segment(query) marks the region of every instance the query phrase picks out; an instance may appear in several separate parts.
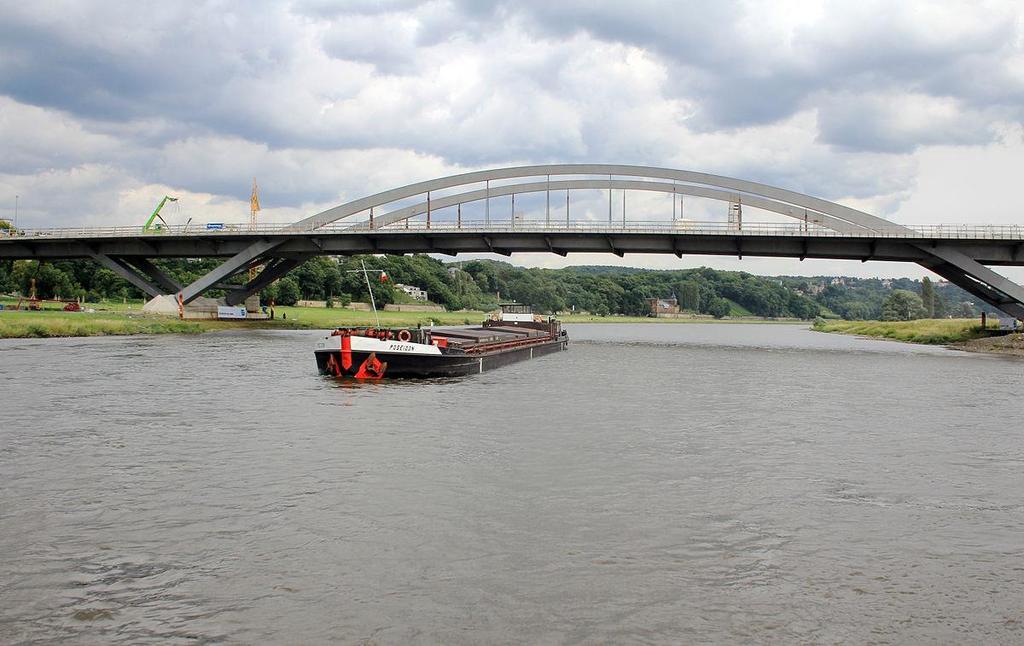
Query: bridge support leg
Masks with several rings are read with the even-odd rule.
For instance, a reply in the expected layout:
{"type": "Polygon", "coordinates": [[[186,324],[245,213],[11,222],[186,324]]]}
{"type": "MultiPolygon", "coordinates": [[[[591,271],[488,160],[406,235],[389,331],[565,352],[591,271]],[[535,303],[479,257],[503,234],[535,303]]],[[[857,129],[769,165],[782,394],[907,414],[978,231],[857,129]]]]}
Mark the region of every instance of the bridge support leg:
{"type": "MultiPolygon", "coordinates": [[[[153,298],[164,294],[159,286],[151,283],[134,268],[122,259],[94,252],[90,252],[91,258],[104,267],[112,271],[153,298]]],[[[147,261],[147,264],[155,270],[159,270],[147,261]]]]}
{"type": "Polygon", "coordinates": [[[147,259],[143,258],[133,258],[130,263],[132,265],[147,276],[168,293],[175,293],[181,290],[182,286],[176,281],[147,259]]]}
{"type": "Polygon", "coordinates": [[[268,286],[274,281],[283,276],[308,260],[312,255],[307,255],[293,258],[279,258],[272,261],[251,281],[244,286],[228,292],[225,299],[227,305],[236,305],[243,302],[249,297],[268,286]]]}
{"type": "Polygon", "coordinates": [[[920,263],[922,265],[985,302],[1019,319],[1024,322],[1024,288],[957,250],[946,246],[926,247],[919,247],[933,257],[920,263]]]}
{"type": "Polygon", "coordinates": [[[223,281],[246,270],[252,265],[264,254],[283,244],[285,240],[276,240],[272,241],[262,241],[254,243],[189,285],[181,289],[180,293],[183,302],[187,304],[199,297],[202,293],[223,281]]]}

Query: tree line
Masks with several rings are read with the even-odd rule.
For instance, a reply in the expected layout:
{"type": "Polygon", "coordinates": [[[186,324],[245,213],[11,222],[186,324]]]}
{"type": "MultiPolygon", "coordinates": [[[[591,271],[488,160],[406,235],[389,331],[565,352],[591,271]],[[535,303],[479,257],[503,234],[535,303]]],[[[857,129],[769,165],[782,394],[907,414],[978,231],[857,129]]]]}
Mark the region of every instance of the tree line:
{"type": "MultiPolygon", "coordinates": [[[[906,279],[890,280],[823,277],[760,277],[748,273],[710,269],[656,270],[597,266],[556,269],[524,268],[493,260],[474,260],[444,263],[427,255],[389,256],[315,257],[260,293],[263,300],[287,306],[301,300],[320,300],[339,305],[368,300],[371,289],[378,305],[407,300],[395,284],[404,283],[425,289],[431,301],[450,309],[493,309],[501,300],[526,303],[543,312],[587,312],[599,315],[647,315],[651,298],[676,298],[681,310],[720,317],[734,314],[811,319],[821,315],[853,319],[910,318],[978,315],[979,309],[970,296],[953,285],[906,279]],[[362,272],[362,266],[372,270],[369,282],[362,272]],[[387,280],[379,280],[379,272],[385,272],[387,280]]],[[[33,279],[40,298],[81,299],[92,302],[105,299],[142,298],[144,294],[111,271],[87,260],[51,261],[0,261],[0,292],[27,294],[33,279]]],[[[162,259],[154,262],[164,271],[186,285],[219,264],[218,259],[162,259]]]]}

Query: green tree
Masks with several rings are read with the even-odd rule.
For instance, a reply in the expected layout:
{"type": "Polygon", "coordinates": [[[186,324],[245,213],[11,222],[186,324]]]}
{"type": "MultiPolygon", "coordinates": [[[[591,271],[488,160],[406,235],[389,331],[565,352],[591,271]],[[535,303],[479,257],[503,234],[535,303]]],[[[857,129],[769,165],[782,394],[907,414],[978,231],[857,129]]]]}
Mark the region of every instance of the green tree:
{"type": "Polygon", "coordinates": [[[454,299],[450,306],[453,310],[461,307],[475,309],[494,309],[495,299],[485,297],[475,280],[467,272],[460,270],[448,273],[454,295],[454,299]]]}
{"type": "Polygon", "coordinates": [[[922,318],[926,313],[920,297],[911,291],[900,289],[894,289],[882,304],[882,320],[893,321],[906,321],[922,318]]]}
{"type": "Polygon", "coordinates": [[[636,291],[624,292],[621,302],[619,311],[626,315],[635,316],[647,316],[650,312],[650,306],[644,295],[636,291]]]}
{"type": "Polygon", "coordinates": [[[840,309],[840,313],[845,320],[870,320],[880,315],[876,314],[869,303],[859,302],[852,302],[847,304],[844,308],[840,309]]]}
{"type": "Polygon", "coordinates": [[[24,295],[30,295],[32,282],[35,279],[36,293],[39,298],[47,299],[56,297],[67,298],[75,298],[80,295],[81,287],[68,273],[51,263],[41,263],[37,261],[16,261],[14,264],[11,279],[15,287],[24,295]]]}
{"type": "MultiPolygon", "coordinates": [[[[379,308],[383,308],[385,305],[395,303],[398,291],[392,282],[382,283],[371,278],[370,282],[373,292],[373,303],[379,308]]],[[[369,302],[370,298],[364,287],[363,292],[364,295],[363,302],[369,302]]]]}
{"type": "Polygon", "coordinates": [[[326,300],[342,292],[341,276],[338,263],[331,258],[321,256],[310,259],[291,272],[289,276],[294,278],[299,287],[303,299],[314,300],[326,300]]]}
{"type": "Polygon", "coordinates": [[[935,298],[936,296],[933,285],[929,277],[925,276],[921,282],[921,299],[926,318],[934,318],[936,309],[935,304],[935,298]]]}
{"type": "Polygon", "coordinates": [[[679,305],[681,309],[695,312],[699,310],[700,304],[700,288],[698,284],[690,279],[680,284],[679,295],[679,305]]]}
{"type": "Polygon", "coordinates": [[[792,291],[788,296],[787,309],[792,316],[805,320],[810,320],[816,318],[820,312],[820,308],[818,304],[803,296],[792,291]]]}
{"type": "Polygon", "coordinates": [[[279,305],[294,305],[302,296],[300,287],[296,279],[290,276],[286,276],[278,281],[276,285],[276,295],[275,302],[279,305]]]}
{"type": "Polygon", "coordinates": [[[933,313],[933,318],[945,318],[948,313],[948,306],[944,298],[937,291],[934,293],[933,304],[934,308],[933,313]]]}
{"type": "Polygon", "coordinates": [[[0,293],[5,293],[13,290],[10,280],[11,273],[13,265],[13,261],[0,261],[0,293]]]}
{"type": "Polygon", "coordinates": [[[955,307],[954,314],[959,318],[971,318],[977,315],[974,305],[968,301],[962,301],[955,307]]]}
{"type": "Polygon", "coordinates": [[[510,282],[508,294],[518,302],[531,305],[537,310],[543,312],[555,312],[563,310],[566,306],[563,296],[564,287],[551,278],[547,270],[535,269],[526,269],[517,278],[510,282]]]}
{"type": "Polygon", "coordinates": [[[731,308],[729,301],[724,298],[715,298],[712,302],[709,308],[709,313],[717,319],[720,319],[729,315],[731,308]]]}

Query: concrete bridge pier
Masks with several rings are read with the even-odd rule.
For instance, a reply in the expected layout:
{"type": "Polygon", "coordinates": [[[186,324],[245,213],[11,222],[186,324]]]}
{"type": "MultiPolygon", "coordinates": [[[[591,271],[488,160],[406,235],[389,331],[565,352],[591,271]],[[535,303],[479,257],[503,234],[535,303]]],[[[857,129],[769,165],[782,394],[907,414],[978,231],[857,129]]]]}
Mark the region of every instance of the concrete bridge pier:
{"type": "MultiPolygon", "coordinates": [[[[186,320],[209,320],[218,318],[218,307],[227,305],[224,298],[199,297],[179,310],[177,294],[164,294],[153,297],[143,307],[143,313],[180,317],[186,320]]],[[[245,306],[247,313],[246,320],[262,320],[268,318],[262,311],[259,297],[255,295],[250,297],[243,302],[235,304],[245,306]]]]}
{"type": "MultiPolygon", "coordinates": [[[[169,276],[148,259],[140,257],[125,258],[89,251],[90,257],[102,266],[114,272],[151,297],[143,308],[143,312],[167,315],[181,315],[187,319],[217,319],[217,307],[224,305],[245,305],[248,319],[265,319],[262,312],[258,292],[302,262],[291,259],[269,259],[267,269],[246,285],[214,283],[209,287],[229,290],[225,297],[217,299],[201,297],[195,290],[195,284],[183,286],[169,276]],[[184,300],[184,308],[179,308],[178,296],[187,290],[190,296],[184,300]]],[[[249,264],[242,268],[248,270],[249,264]]]]}
{"type": "MultiPolygon", "coordinates": [[[[217,306],[245,306],[250,319],[264,319],[258,293],[309,259],[314,254],[295,254],[283,257],[274,257],[267,254],[281,245],[283,241],[261,241],[254,243],[189,285],[182,286],[164,281],[161,286],[174,286],[174,294],[163,293],[151,294],[155,297],[147,304],[148,311],[163,313],[178,313],[180,309],[184,311],[184,318],[216,318],[217,306]],[[251,280],[241,285],[228,282],[232,278],[262,266],[262,270],[251,280]],[[209,289],[220,289],[227,293],[217,300],[200,296],[209,289]],[[179,298],[184,307],[179,308],[179,298]]],[[[119,265],[120,274],[128,278],[127,269],[119,265]]],[[[157,268],[148,263],[152,270],[159,272],[157,268]]]]}

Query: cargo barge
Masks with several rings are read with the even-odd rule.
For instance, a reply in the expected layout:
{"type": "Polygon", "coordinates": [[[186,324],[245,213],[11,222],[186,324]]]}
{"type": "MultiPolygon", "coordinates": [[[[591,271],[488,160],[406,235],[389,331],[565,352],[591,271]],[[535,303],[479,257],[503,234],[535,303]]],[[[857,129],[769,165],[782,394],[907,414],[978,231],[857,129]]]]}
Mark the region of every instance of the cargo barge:
{"type": "Polygon", "coordinates": [[[349,376],[359,379],[380,379],[386,377],[422,377],[457,376],[480,373],[511,363],[565,350],[569,340],[559,321],[534,315],[529,306],[518,304],[503,304],[500,311],[480,326],[397,328],[338,328],[318,344],[315,353],[318,369],[321,374],[339,377],[349,376]]]}

